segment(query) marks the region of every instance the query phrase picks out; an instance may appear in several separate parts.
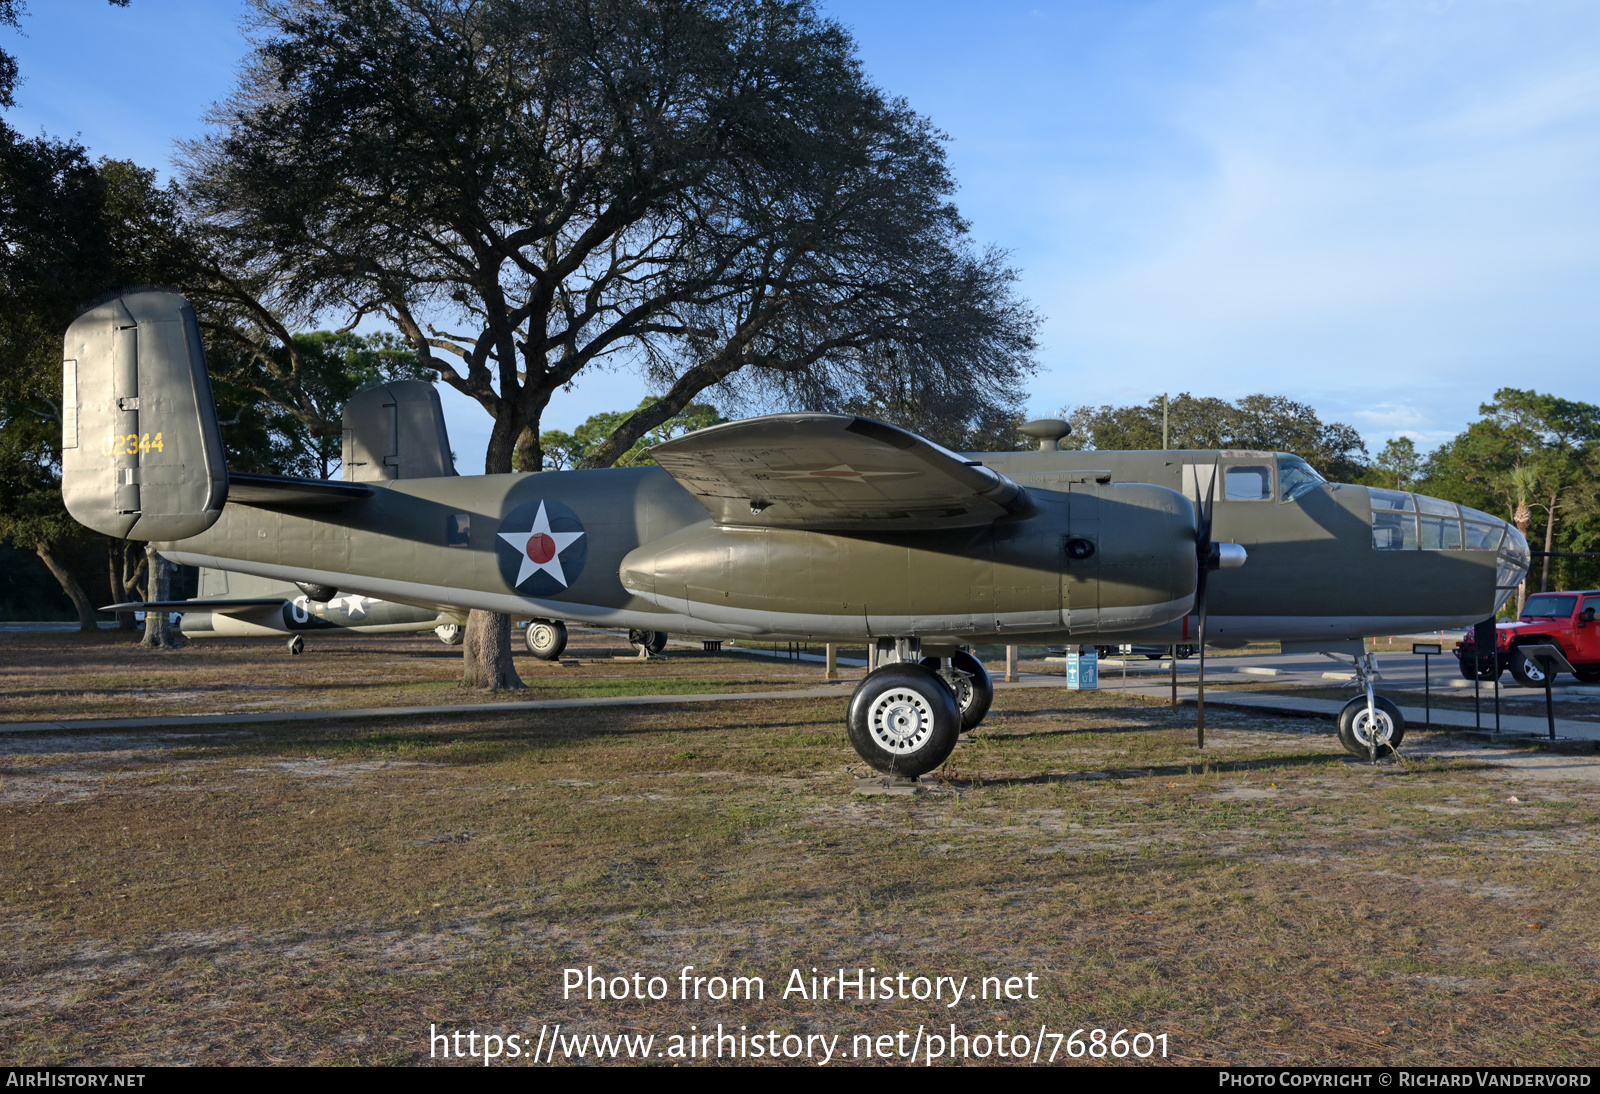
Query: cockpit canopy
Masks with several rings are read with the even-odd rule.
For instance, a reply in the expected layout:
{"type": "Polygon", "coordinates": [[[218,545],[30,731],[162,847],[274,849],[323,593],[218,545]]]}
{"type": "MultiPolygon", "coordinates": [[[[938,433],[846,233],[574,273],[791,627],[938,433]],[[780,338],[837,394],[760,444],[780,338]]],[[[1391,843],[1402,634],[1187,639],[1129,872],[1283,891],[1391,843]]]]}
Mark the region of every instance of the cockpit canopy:
{"type": "Polygon", "coordinates": [[[1280,499],[1287,502],[1297,499],[1327,481],[1305,461],[1297,456],[1285,453],[1276,453],[1276,460],[1278,468],[1280,499]]]}
{"type": "Polygon", "coordinates": [[[1495,612],[1502,607],[1527,575],[1532,557],[1526,539],[1516,527],[1486,513],[1451,502],[1407,492],[1368,487],[1371,502],[1372,544],[1374,550],[1498,551],[1495,612]]]}
{"type": "Polygon", "coordinates": [[[1368,488],[1372,512],[1373,546],[1374,550],[1498,550],[1509,526],[1497,517],[1451,502],[1395,490],[1368,488]]]}

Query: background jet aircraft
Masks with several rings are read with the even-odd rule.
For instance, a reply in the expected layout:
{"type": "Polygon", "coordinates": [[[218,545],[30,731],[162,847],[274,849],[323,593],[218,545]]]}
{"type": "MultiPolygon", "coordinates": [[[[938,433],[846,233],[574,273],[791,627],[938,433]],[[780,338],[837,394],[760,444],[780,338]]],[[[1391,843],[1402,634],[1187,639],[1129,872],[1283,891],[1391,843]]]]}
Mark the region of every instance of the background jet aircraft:
{"type": "MultiPolygon", "coordinates": [[[[87,311],[67,330],[64,375],[63,497],[75,519],[110,536],[152,540],[170,559],[452,611],[473,609],[719,638],[762,636],[875,643],[880,664],[854,691],[847,721],[856,751],[878,771],[917,776],[942,764],[964,726],[956,692],[969,693],[968,724],[987,707],[988,679],[962,643],[1204,643],[1203,627],[1225,641],[1282,640],[1355,651],[1362,636],[1467,625],[1492,614],[1527,570],[1527,543],[1506,522],[1435,499],[1328,483],[1293,455],[1250,452],[1056,452],[959,455],[891,425],[837,414],[788,414],[719,425],[655,447],[656,467],[455,477],[437,396],[428,384],[394,382],[358,395],[346,410],[345,482],[227,473],[193,310],[172,293],[136,292],[87,311]]],[[[1348,748],[1398,744],[1404,723],[1370,693],[1340,724],[1348,748]]]]}
{"type": "Polygon", "coordinates": [[[460,644],[463,627],[458,615],[315,586],[204,567],[200,571],[196,598],[189,600],[110,605],[106,610],[172,611],[181,613],[180,632],[189,638],[271,636],[288,634],[287,647],[293,655],[303,651],[305,632],[328,629],[342,629],[375,634],[434,630],[445,644],[460,644]]]}

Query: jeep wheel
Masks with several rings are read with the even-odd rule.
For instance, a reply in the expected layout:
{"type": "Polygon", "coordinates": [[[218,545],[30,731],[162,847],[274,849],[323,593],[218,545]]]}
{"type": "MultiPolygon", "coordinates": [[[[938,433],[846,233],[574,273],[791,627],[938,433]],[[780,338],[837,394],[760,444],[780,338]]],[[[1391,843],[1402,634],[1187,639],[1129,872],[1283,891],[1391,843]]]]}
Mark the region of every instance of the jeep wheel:
{"type": "Polygon", "coordinates": [[[1532,657],[1524,653],[1520,647],[1512,647],[1509,657],[1509,668],[1512,676],[1522,687],[1543,689],[1546,685],[1547,679],[1546,670],[1532,657]]]}

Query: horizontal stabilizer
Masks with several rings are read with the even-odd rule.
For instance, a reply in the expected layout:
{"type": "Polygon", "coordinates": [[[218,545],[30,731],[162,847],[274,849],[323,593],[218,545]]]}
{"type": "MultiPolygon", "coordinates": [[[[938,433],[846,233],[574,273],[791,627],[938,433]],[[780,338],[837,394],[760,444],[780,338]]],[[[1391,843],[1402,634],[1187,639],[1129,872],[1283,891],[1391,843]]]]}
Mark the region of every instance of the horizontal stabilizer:
{"type": "Polygon", "coordinates": [[[230,472],[227,502],[261,508],[337,508],[372,495],[372,488],[363,484],[350,482],[230,472]]]}
{"type": "Polygon", "coordinates": [[[656,445],[650,456],[702,503],[719,524],[850,532],[933,530],[984,526],[1004,517],[1026,515],[1033,507],[1024,487],[989,468],[897,427],[847,415],[799,413],[767,416],[716,426],[656,445]]]}
{"type": "Polygon", "coordinates": [[[132,612],[136,611],[173,612],[207,611],[219,614],[237,614],[263,607],[280,606],[287,602],[284,597],[245,599],[182,600],[153,602],[132,602],[115,604],[97,609],[103,612],[132,612]]]}

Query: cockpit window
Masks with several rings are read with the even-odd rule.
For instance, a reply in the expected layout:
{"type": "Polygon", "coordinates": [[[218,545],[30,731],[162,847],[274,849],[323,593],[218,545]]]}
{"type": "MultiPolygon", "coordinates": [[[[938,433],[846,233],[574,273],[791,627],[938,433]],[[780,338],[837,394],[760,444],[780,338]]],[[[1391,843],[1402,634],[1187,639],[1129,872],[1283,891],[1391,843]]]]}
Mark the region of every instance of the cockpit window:
{"type": "Polygon", "coordinates": [[[1279,453],[1276,457],[1279,476],[1280,497],[1281,501],[1292,501],[1307,493],[1326,481],[1304,460],[1291,454],[1279,453]]]}
{"type": "Polygon", "coordinates": [[[1238,465],[1227,467],[1225,473],[1225,499],[1235,501],[1247,501],[1270,500],[1272,496],[1271,467],[1264,465],[1238,465]]]}
{"type": "Polygon", "coordinates": [[[1415,510],[1413,495],[1404,492],[1375,488],[1369,488],[1372,508],[1375,512],[1381,510],[1387,511],[1410,512],[1415,510]]]}
{"type": "Polygon", "coordinates": [[[1577,596],[1540,594],[1532,596],[1528,599],[1521,614],[1522,618],[1570,619],[1577,604],[1577,596]]]}

